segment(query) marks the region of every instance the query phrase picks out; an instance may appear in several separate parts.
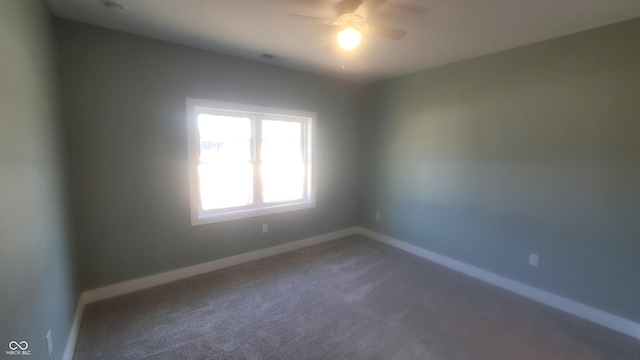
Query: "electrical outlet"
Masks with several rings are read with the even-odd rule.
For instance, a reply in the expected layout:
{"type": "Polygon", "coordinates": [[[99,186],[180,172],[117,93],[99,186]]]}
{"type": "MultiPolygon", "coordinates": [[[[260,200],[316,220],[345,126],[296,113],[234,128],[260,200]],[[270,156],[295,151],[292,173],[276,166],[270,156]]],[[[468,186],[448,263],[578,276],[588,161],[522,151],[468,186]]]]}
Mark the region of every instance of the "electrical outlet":
{"type": "Polygon", "coordinates": [[[46,342],[48,354],[50,356],[52,352],[52,337],[51,330],[48,330],[48,331],[46,335],[46,342]]]}
{"type": "Polygon", "coordinates": [[[381,215],[380,212],[376,212],[375,215],[376,220],[380,220],[381,219],[381,215]]]}
{"type": "Polygon", "coordinates": [[[529,256],[529,264],[533,266],[539,266],[539,256],[538,254],[530,253],[529,256]]]}
{"type": "Polygon", "coordinates": [[[267,233],[268,231],[268,224],[263,224],[262,227],[262,233],[267,233]]]}

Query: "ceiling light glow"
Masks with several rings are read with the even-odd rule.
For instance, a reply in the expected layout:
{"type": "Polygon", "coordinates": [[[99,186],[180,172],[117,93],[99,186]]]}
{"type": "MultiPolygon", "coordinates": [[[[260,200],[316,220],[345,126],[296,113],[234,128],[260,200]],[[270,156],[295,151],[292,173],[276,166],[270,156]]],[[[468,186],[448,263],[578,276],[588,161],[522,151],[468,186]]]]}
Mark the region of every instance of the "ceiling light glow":
{"type": "Polygon", "coordinates": [[[337,39],[338,44],[343,50],[347,51],[351,51],[358,47],[362,40],[362,36],[361,32],[354,28],[347,28],[339,32],[337,39]]]}

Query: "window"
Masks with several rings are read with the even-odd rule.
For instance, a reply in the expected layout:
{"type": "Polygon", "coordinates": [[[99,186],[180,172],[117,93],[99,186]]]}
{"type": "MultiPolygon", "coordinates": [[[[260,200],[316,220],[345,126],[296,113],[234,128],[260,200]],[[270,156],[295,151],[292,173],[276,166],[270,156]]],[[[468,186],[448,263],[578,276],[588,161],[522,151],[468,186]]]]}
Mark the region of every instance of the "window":
{"type": "Polygon", "coordinates": [[[309,112],[226,103],[187,98],[187,109],[190,183],[192,225],[197,225],[315,207],[312,171],[312,135],[315,113],[309,112]]]}

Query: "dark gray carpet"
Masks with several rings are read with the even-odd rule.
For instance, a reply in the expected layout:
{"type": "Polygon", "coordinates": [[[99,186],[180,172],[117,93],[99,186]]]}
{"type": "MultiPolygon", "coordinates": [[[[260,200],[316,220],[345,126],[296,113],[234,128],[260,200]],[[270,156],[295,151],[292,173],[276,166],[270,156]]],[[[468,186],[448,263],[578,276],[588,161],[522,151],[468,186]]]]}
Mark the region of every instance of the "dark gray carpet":
{"type": "Polygon", "coordinates": [[[640,359],[640,341],[532,302],[361,236],[346,238],[206,274],[166,285],[91,304],[86,307],[73,359],[371,359],[487,360],[568,359],[640,359]]]}

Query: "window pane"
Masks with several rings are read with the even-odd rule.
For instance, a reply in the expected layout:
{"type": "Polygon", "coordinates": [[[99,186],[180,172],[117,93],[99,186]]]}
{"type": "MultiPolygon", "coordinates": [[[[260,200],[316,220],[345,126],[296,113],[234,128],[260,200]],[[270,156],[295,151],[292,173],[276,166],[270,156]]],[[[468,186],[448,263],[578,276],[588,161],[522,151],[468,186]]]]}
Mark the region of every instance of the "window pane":
{"type": "Polygon", "coordinates": [[[301,122],[269,120],[262,120],[262,140],[261,151],[262,163],[261,168],[263,191],[263,202],[268,203],[302,199],[304,191],[305,169],[302,147],[302,126],[301,122]]]}
{"type": "Polygon", "coordinates": [[[203,210],[213,210],[217,209],[250,205],[253,201],[253,168],[251,164],[247,163],[228,164],[211,163],[207,164],[199,164],[198,169],[200,187],[201,205],[203,210]]]}
{"type": "Polygon", "coordinates": [[[251,162],[251,122],[249,118],[217,115],[201,114],[198,117],[198,128],[200,136],[200,163],[198,168],[201,202],[202,210],[209,210],[250,205],[253,201],[253,168],[251,162]]]}
{"type": "Polygon", "coordinates": [[[251,122],[249,118],[204,114],[198,115],[198,127],[200,138],[200,162],[225,161],[243,161],[247,162],[251,160],[251,122]]]}
{"type": "Polygon", "coordinates": [[[303,195],[305,168],[302,162],[283,163],[273,162],[263,163],[261,168],[263,184],[263,202],[268,203],[302,199],[303,195]]]}

